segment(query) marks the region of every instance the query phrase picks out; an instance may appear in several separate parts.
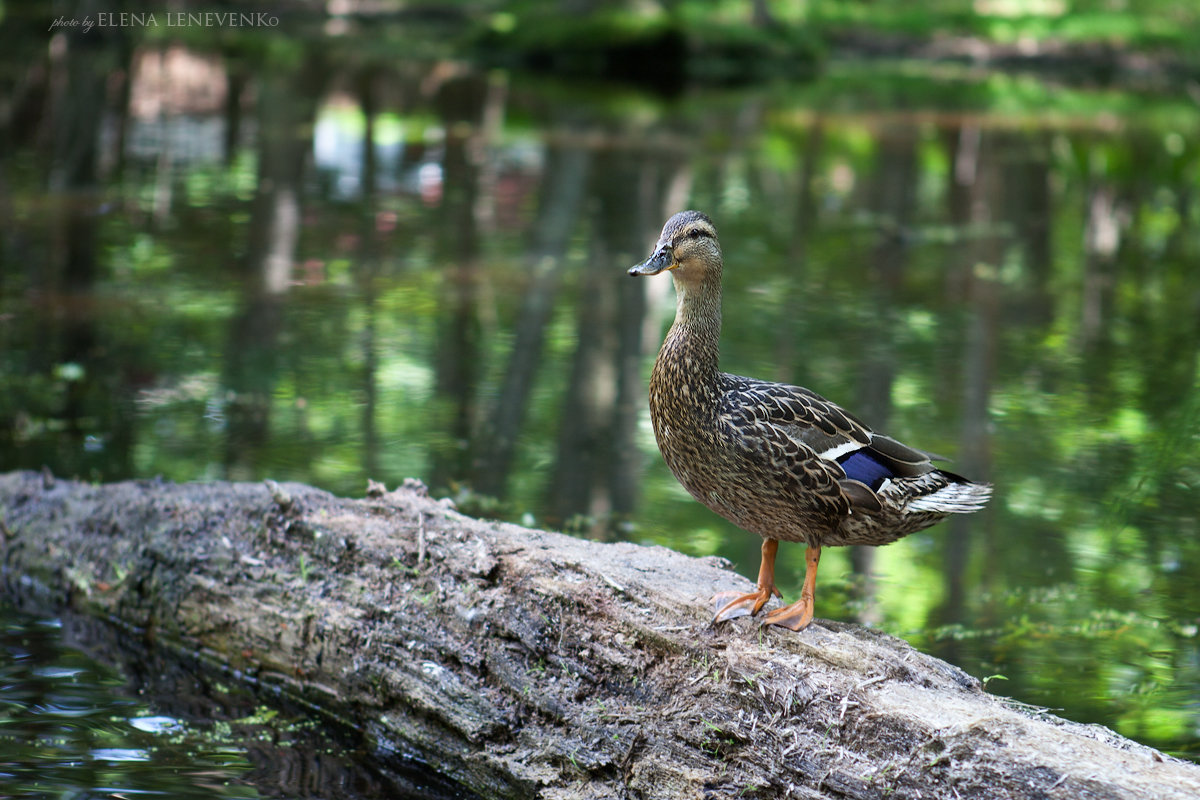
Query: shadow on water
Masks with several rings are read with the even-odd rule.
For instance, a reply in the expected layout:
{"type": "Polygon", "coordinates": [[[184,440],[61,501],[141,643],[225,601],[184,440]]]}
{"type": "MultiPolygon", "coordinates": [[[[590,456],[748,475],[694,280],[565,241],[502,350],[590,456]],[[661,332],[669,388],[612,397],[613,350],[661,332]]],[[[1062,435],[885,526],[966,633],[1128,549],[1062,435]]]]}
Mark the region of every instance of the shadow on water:
{"type": "Polygon", "coordinates": [[[352,733],[329,720],[277,700],[270,706],[247,690],[237,677],[215,675],[185,657],[173,658],[146,646],[131,634],[93,619],[66,614],[56,618],[37,616],[0,605],[0,743],[0,795],[7,797],[81,796],[118,798],[133,795],[178,798],[255,798],[259,797],[465,800],[473,796],[418,768],[384,768],[353,743],[352,733]]]}
{"type": "MultiPolygon", "coordinates": [[[[404,24],[345,34],[250,31],[149,36],[130,28],[49,39],[39,19],[5,20],[30,34],[0,60],[9,97],[0,146],[0,469],[37,468],[97,481],[161,475],[170,479],[297,480],[357,496],[370,476],[393,486],[414,475],[471,513],[728,557],[751,574],[760,544],[687,498],[663,465],[647,427],[644,379],[672,308],[670,280],[628,280],[668,213],[695,206],[715,218],[727,256],[722,365],[731,372],[806,385],[911,444],[955,457],[953,470],[996,485],[990,509],[874,551],[829,551],[823,566],[821,613],[877,625],[992,681],[990,688],[1192,758],[1200,751],[1200,551],[1194,501],[1200,482],[1200,202],[1200,113],[1184,89],[1071,85],[955,64],[832,63],[814,80],[791,77],[735,89],[688,86],[666,98],[618,85],[473,67],[404,24]]],[[[780,549],[778,581],[794,597],[803,571],[802,547],[780,549]]]]}

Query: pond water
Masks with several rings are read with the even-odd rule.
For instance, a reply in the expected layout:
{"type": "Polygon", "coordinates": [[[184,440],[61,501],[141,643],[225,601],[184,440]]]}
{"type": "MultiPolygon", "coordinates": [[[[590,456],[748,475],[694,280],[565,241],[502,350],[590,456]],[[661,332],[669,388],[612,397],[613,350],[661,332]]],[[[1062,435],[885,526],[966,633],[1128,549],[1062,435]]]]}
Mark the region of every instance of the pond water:
{"type": "MultiPolygon", "coordinates": [[[[722,364],[727,371],[806,385],[904,441],[953,458],[953,470],[996,485],[987,511],[943,524],[876,551],[825,551],[817,615],[874,624],[987,680],[989,689],[1187,757],[1200,758],[1200,567],[1196,493],[1200,478],[1200,109],[1181,88],[1066,85],[1037,77],[940,65],[834,62],[815,80],[655,97],[625,86],[587,85],[345,46],[328,53],[318,38],[236,57],[209,41],[70,50],[54,63],[16,52],[1,59],[6,80],[17,84],[0,159],[0,469],[41,468],[98,482],[159,475],[174,480],[297,480],[360,497],[370,477],[391,486],[415,476],[468,512],[601,538],[660,543],[695,555],[722,554],[753,577],[760,543],[693,502],[666,471],[649,432],[645,378],[674,305],[669,279],[629,280],[670,212],[697,207],[714,218],[727,257],[722,364]]],[[[804,548],[783,545],[777,575],[786,597],[797,596],[804,548]]]]}
{"type": "Polygon", "coordinates": [[[385,798],[449,800],[458,797],[433,775],[372,773],[363,754],[340,739],[327,720],[282,706],[268,707],[230,676],[223,678],[183,659],[149,655],[138,637],[94,620],[72,616],[46,617],[0,603],[0,796],[7,798],[101,798],[160,797],[176,800],[226,798],[293,797],[369,800],[385,798]]]}

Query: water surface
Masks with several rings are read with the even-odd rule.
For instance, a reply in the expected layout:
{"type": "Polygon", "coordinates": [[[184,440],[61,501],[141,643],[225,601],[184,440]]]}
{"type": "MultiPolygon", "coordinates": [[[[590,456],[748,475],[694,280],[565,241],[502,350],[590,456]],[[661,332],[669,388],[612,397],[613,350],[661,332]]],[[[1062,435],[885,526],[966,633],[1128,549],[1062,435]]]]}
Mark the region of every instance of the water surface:
{"type": "Polygon", "coordinates": [[[77,797],[102,798],[156,797],[178,799],[289,797],[371,800],[379,798],[457,798],[435,777],[418,772],[381,774],[369,768],[370,760],[324,719],[281,706],[266,706],[230,676],[225,677],[146,650],[146,645],[131,633],[72,615],[47,617],[0,605],[0,796],[11,798],[77,797]]]}
{"type": "MultiPolygon", "coordinates": [[[[761,543],[691,501],[663,466],[649,430],[645,400],[648,368],[674,306],[668,279],[631,281],[624,269],[644,257],[668,214],[692,206],[714,218],[727,256],[722,361],[727,371],[807,385],[902,440],[952,458],[954,471],[996,484],[987,512],[946,523],[879,550],[826,552],[818,588],[818,616],[875,624],[988,680],[988,688],[1189,757],[1200,755],[1200,553],[1195,496],[1200,479],[1200,234],[1200,112],[1183,90],[1126,90],[952,67],[834,63],[817,79],[659,98],[624,86],[587,86],[384,52],[298,43],[245,59],[209,44],[151,41],[131,50],[71,51],[74,79],[64,90],[10,55],[3,69],[30,78],[0,161],[6,197],[0,218],[0,469],[40,468],[97,482],[160,475],[173,480],[298,480],[360,496],[369,476],[391,486],[415,476],[471,513],[730,558],[751,577],[761,543]],[[86,75],[108,75],[117,63],[130,75],[128,103],[86,75]],[[50,108],[62,135],[46,134],[50,108]]],[[[803,548],[783,546],[778,579],[788,598],[799,592],[803,548]]],[[[133,733],[104,746],[110,754],[144,747],[133,733]]]]}

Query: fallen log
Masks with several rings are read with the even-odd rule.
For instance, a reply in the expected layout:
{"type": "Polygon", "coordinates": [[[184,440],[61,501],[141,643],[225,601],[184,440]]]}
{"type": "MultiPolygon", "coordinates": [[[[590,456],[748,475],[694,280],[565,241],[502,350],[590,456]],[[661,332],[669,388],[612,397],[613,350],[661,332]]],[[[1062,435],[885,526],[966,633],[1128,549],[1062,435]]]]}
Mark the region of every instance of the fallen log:
{"type": "Polygon", "coordinates": [[[375,485],[363,500],[343,499],[304,485],[134,482],[95,486],[23,471],[0,475],[2,580],[9,597],[111,617],[145,631],[151,641],[196,650],[262,688],[283,692],[339,717],[363,734],[382,763],[421,762],[486,798],[1174,798],[1200,798],[1200,768],[1131,742],[1102,727],[1077,724],[986,694],[976,679],[885,634],[823,619],[799,634],[741,619],[713,629],[704,601],[715,592],[750,585],[717,559],[696,559],[659,547],[600,543],[463,516],[413,482],[391,493],[375,485]]]}

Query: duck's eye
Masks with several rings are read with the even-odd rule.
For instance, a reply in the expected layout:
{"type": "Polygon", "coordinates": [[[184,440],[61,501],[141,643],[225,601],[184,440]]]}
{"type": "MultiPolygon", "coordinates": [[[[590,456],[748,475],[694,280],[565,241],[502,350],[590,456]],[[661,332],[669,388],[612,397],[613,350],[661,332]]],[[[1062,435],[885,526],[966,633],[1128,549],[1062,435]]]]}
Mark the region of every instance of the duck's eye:
{"type": "Polygon", "coordinates": [[[696,239],[706,236],[706,232],[700,229],[693,229],[688,233],[688,237],[692,239],[696,239]]]}

